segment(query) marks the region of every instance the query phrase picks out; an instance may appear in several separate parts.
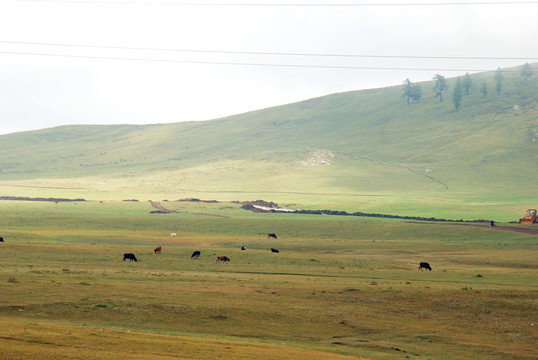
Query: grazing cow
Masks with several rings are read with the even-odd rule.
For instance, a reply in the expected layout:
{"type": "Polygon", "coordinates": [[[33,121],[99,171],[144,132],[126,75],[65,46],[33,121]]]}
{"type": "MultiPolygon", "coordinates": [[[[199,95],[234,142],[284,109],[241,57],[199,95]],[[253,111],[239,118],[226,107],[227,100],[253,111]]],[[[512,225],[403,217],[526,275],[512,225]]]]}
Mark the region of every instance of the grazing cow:
{"type": "Polygon", "coordinates": [[[160,253],[162,252],[162,248],[163,247],[159,246],[155,248],[154,251],[155,254],[160,253]]]}
{"type": "Polygon", "coordinates": [[[216,260],[216,262],[222,261],[223,262],[228,262],[231,260],[226,256],[218,256],[216,260]]]}
{"type": "Polygon", "coordinates": [[[279,253],[279,250],[272,248],[271,247],[271,252],[275,253],[279,253]]]}
{"type": "Polygon", "coordinates": [[[170,237],[176,237],[176,233],[172,233],[171,232],[170,237]]]}
{"type": "Polygon", "coordinates": [[[124,260],[129,259],[130,261],[134,261],[136,262],[138,261],[134,254],[130,253],[125,253],[122,261],[126,261],[124,260]]]}
{"type": "Polygon", "coordinates": [[[243,246],[242,245],[241,250],[246,250],[245,246],[243,246]]]}
{"type": "Polygon", "coordinates": [[[4,241],[3,237],[0,237],[0,242],[4,242],[4,241]]]}
{"type": "Polygon", "coordinates": [[[201,253],[200,251],[194,251],[192,255],[191,254],[191,259],[198,259],[201,253]]]}
{"type": "Polygon", "coordinates": [[[431,271],[432,269],[429,264],[430,263],[424,262],[420,262],[418,270],[426,269],[431,271]]]}
{"type": "Polygon", "coordinates": [[[491,219],[490,224],[491,227],[495,227],[495,222],[496,221],[492,220],[491,219]]]}
{"type": "Polygon", "coordinates": [[[269,233],[267,237],[270,238],[272,238],[277,239],[277,235],[274,233],[269,233]]]}

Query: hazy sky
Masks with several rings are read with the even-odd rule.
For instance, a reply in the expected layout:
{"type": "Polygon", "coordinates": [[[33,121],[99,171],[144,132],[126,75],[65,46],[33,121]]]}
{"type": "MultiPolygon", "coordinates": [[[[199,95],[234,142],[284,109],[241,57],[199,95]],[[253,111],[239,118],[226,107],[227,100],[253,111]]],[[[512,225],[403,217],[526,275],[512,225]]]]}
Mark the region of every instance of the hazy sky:
{"type": "Polygon", "coordinates": [[[428,80],[436,73],[449,77],[470,73],[537,62],[538,1],[389,0],[323,1],[319,0],[269,1],[216,0],[194,3],[178,0],[0,0],[0,134],[71,124],[147,124],[212,119],[338,92],[399,85],[407,78],[414,82],[428,80]]]}

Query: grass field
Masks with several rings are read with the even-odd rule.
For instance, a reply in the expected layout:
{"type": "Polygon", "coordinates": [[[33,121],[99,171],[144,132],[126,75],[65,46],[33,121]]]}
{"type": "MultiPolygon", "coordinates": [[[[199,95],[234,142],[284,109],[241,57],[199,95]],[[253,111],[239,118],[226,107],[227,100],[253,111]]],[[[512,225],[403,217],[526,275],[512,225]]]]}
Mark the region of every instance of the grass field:
{"type": "MultiPolygon", "coordinates": [[[[193,197],[223,201],[249,201],[261,199],[296,208],[312,210],[325,209],[455,219],[494,219],[501,222],[516,221],[529,208],[538,207],[538,192],[534,191],[538,170],[535,165],[538,161],[538,76],[531,77],[527,85],[523,83],[519,67],[507,69],[500,94],[492,91],[485,97],[480,91],[481,84],[495,89],[494,72],[471,74],[474,85],[463,99],[461,108],[456,112],[449,97],[442,104],[434,94],[434,81],[421,82],[424,96],[417,103],[406,104],[400,84],[386,88],[345,92],[208,121],[145,125],[77,125],[10,134],[0,136],[0,196],[84,198],[90,200],[119,201],[137,196],[140,201],[193,197]]],[[[452,90],[457,78],[447,80],[452,90]]],[[[534,71],[538,71],[538,64],[532,64],[534,71]]]]}
{"type": "Polygon", "coordinates": [[[0,234],[5,240],[0,247],[0,359],[219,359],[352,359],[536,359],[538,355],[538,246],[536,236],[483,225],[451,225],[319,215],[257,214],[241,210],[237,203],[203,203],[165,202],[176,214],[149,214],[153,209],[148,202],[103,201],[70,203],[1,201],[0,234]],[[124,252],[134,252],[140,262],[122,262],[124,252]],[[417,271],[419,261],[429,261],[433,271],[417,271]],[[230,263],[215,263],[216,255],[227,255],[230,263]],[[201,250],[200,260],[190,260],[193,250],[201,250]],[[163,246],[163,254],[153,254],[154,247],[163,246]],[[268,232],[277,233],[278,239],[267,239],[268,232]],[[278,254],[270,252],[271,247],[281,250],[278,254]]]}

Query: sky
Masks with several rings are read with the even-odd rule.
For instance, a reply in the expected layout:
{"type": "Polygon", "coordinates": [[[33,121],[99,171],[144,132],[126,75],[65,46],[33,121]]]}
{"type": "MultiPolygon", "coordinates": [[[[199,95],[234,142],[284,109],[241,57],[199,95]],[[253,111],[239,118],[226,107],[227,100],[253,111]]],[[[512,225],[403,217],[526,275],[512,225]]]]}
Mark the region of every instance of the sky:
{"type": "Polygon", "coordinates": [[[0,134],[4,134],[74,124],[149,124],[209,120],[341,92],[400,85],[408,78],[413,82],[430,80],[436,73],[449,77],[538,62],[538,49],[536,45],[538,1],[384,0],[317,0],[273,1],[213,0],[197,2],[174,0],[1,0],[0,5],[0,134]]]}

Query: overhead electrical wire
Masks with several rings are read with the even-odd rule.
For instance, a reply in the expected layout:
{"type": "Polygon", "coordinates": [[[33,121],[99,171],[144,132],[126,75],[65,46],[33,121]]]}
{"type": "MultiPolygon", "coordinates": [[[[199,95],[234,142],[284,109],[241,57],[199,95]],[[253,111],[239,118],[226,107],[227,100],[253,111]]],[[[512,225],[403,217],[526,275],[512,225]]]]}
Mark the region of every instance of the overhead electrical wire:
{"type": "MultiPolygon", "coordinates": [[[[404,3],[282,3],[205,3],[148,1],[72,0],[16,0],[20,2],[41,2],[93,4],[109,4],[122,5],[126,4],[145,5],[207,6],[233,6],[256,7],[358,7],[401,6],[455,6],[478,5],[515,5],[538,4],[538,0],[518,1],[488,1],[454,2],[448,1],[436,3],[432,2],[418,3],[414,2],[404,3]]],[[[94,48],[124,50],[173,52],[253,55],[319,57],[364,58],[424,59],[467,60],[538,60],[538,57],[486,57],[464,56],[439,56],[348,54],[304,53],[273,52],[237,51],[211,50],[181,49],[134,47],[46,43],[7,41],[0,41],[0,43],[5,43],[29,45],[42,45],[64,47],[94,48]]],[[[397,70],[440,71],[489,71],[484,69],[437,69],[389,67],[355,66],[322,65],[274,64],[265,63],[243,62],[208,61],[164,59],[83,55],[53,54],[30,52],[0,51],[0,53],[9,54],[78,58],[138,61],[181,63],[226,65],[279,67],[290,67],[340,69],[397,70]]]]}
{"type": "Polygon", "coordinates": [[[282,56],[313,57],[374,58],[418,59],[434,59],[457,60],[538,60],[538,57],[489,57],[467,56],[435,56],[413,55],[385,55],[363,54],[340,54],[318,53],[302,53],[280,52],[235,51],[217,50],[184,49],[168,48],[138,47],[117,46],[95,45],[55,43],[32,42],[14,41],[0,40],[0,44],[34,45],[43,46],[49,46],[81,48],[96,48],[101,49],[124,50],[149,51],[174,52],[191,53],[233,54],[246,55],[259,55],[282,56]]]}
{"type": "MultiPolygon", "coordinates": [[[[58,54],[28,52],[0,51],[0,54],[25,55],[34,56],[62,57],[69,58],[78,58],[102,60],[117,60],[134,61],[157,62],[193,64],[216,65],[253,66],[270,67],[308,68],[329,69],[373,70],[387,70],[410,71],[437,71],[460,72],[476,72],[491,71],[491,69],[467,69],[433,68],[390,67],[362,66],[319,65],[297,64],[286,64],[242,62],[208,61],[188,60],[166,59],[159,59],[123,57],[80,55],[58,54]]],[[[504,72],[516,72],[516,70],[501,70],[504,72]]]]}
{"type": "Polygon", "coordinates": [[[246,7],[369,7],[392,6],[458,6],[481,5],[513,5],[538,4],[538,1],[483,1],[461,2],[443,2],[437,3],[433,2],[423,3],[307,3],[303,4],[299,3],[202,3],[172,2],[167,2],[157,1],[153,2],[145,1],[119,1],[97,0],[94,1],[88,0],[16,0],[20,2],[63,3],[98,4],[131,5],[163,5],[186,6],[223,6],[246,7]]]}

